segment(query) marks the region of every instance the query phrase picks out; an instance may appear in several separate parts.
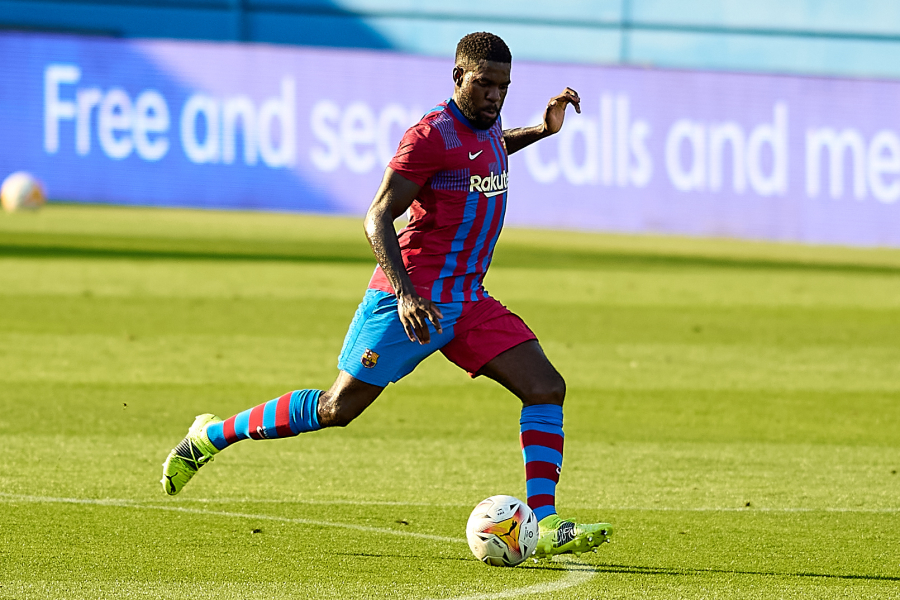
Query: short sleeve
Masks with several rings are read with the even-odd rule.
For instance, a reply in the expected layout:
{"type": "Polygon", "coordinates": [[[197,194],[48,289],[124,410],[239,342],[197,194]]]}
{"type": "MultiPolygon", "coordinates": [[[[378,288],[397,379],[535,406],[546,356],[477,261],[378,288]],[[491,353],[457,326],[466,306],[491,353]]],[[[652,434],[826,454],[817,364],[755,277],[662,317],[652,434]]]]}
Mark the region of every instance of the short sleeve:
{"type": "Polygon", "coordinates": [[[427,124],[419,123],[406,131],[399,145],[395,155],[388,165],[392,170],[420,186],[424,185],[434,174],[443,169],[443,161],[447,158],[443,142],[439,132],[427,124]]]}

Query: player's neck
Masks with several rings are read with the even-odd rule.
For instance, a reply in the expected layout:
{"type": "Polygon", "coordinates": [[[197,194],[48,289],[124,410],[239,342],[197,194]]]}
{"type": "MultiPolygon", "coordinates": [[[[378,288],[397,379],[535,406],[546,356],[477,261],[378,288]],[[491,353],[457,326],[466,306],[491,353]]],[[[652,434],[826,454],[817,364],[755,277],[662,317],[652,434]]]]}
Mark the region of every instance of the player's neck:
{"type": "Polygon", "coordinates": [[[455,99],[452,96],[448,101],[448,106],[457,118],[459,119],[471,129],[477,131],[486,131],[483,129],[474,124],[462,111],[455,99]]]}

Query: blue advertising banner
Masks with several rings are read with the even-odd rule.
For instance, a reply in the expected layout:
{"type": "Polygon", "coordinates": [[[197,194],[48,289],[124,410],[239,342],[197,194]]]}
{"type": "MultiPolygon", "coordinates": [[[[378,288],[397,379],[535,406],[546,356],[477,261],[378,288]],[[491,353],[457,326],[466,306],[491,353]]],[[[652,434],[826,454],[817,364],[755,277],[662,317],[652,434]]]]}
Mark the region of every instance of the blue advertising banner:
{"type": "MultiPolygon", "coordinates": [[[[26,169],[45,182],[51,198],[78,202],[295,211],[358,215],[364,213],[405,128],[452,93],[451,61],[381,52],[155,40],[129,40],[5,32],[0,41],[0,174],[26,169]]],[[[547,100],[569,85],[581,93],[583,114],[569,112],[562,132],[510,158],[508,224],[625,232],[651,232],[858,245],[900,246],[900,82],[672,71],[514,62],[510,92],[502,115],[505,128],[536,124],[547,100]]]]}

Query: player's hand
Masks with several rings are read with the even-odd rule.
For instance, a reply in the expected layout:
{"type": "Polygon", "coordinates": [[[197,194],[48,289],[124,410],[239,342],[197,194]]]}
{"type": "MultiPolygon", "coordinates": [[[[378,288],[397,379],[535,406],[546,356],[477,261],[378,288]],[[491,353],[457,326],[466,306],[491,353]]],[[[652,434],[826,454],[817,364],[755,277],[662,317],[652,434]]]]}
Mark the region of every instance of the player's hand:
{"type": "Polygon", "coordinates": [[[440,321],[443,316],[436,304],[415,294],[398,296],[398,310],[400,319],[406,333],[411,342],[422,344],[430,343],[430,332],[428,326],[428,321],[434,326],[438,334],[443,333],[440,321]]]}
{"type": "Polygon", "coordinates": [[[567,87],[563,93],[551,99],[548,104],[543,116],[543,127],[545,135],[551,135],[557,133],[562,127],[564,120],[566,108],[569,104],[573,105],[577,113],[581,114],[580,103],[580,98],[577,92],[571,88],[567,87]]]}

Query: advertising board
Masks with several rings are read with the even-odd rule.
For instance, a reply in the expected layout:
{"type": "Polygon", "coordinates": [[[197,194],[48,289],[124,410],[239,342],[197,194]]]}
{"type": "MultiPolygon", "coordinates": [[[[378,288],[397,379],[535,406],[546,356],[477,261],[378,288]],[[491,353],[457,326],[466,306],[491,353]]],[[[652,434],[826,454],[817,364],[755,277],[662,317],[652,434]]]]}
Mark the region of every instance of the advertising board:
{"type": "MultiPolygon", "coordinates": [[[[405,128],[452,93],[451,60],[390,53],[246,44],[120,39],[5,32],[0,40],[0,173],[28,169],[46,183],[51,198],[74,202],[311,212],[363,215],[405,128]]],[[[536,124],[548,99],[571,85],[582,97],[582,115],[569,111],[563,131],[510,157],[507,224],[600,231],[661,233],[854,245],[900,246],[900,82],[514,62],[510,90],[502,117],[505,128],[536,124]]]]}

